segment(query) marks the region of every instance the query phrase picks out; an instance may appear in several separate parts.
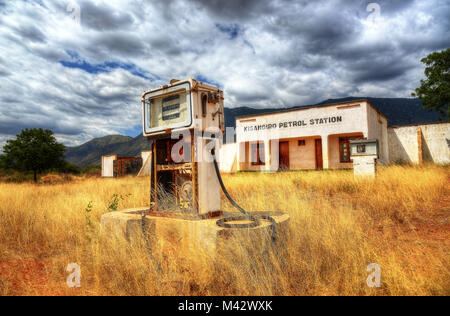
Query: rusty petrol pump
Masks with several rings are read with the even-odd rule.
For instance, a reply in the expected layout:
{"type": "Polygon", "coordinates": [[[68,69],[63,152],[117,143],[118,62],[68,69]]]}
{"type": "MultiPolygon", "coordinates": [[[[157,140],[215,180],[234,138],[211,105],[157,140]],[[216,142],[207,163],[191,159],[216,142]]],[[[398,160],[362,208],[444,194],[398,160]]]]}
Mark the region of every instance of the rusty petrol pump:
{"type": "Polygon", "coordinates": [[[219,147],[224,130],[224,118],[223,91],[213,86],[191,79],[181,81],[173,80],[170,85],[145,92],[142,97],[143,109],[143,134],[152,142],[151,190],[150,209],[154,212],[164,211],[175,212],[205,217],[216,217],[221,215],[220,186],[215,172],[211,150],[219,147]],[[174,198],[167,199],[168,195],[174,198]]]}
{"type": "Polygon", "coordinates": [[[263,235],[269,237],[264,240],[274,241],[277,232],[287,226],[289,216],[280,212],[247,212],[235,202],[227,191],[221,177],[217,161],[225,125],[224,114],[224,92],[214,86],[192,79],[182,80],[173,80],[167,85],[144,92],[142,96],[143,134],[151,143],[151,154],[146,163],[150,165],[150,178],[149,207],[126,210],[102,215],[102,226],[112,231],[124,233],[127,238],[149,234],[155,239],[174,244],[179,248],[196,250],[201,247],[213,255],[220,244],[234,236],[256,239],[263,235]],[[222,212],[221,189],[228,200],[239,212],[222,212]]]}

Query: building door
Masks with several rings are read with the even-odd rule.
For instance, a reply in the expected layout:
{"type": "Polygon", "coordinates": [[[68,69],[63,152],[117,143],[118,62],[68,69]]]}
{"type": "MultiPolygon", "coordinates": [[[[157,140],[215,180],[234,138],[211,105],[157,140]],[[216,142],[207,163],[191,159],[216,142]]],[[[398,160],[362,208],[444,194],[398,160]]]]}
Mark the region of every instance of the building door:
{"type": "Polygon", "coordinates": [[[289,142],[280,142],[279,145],[279,168],[282,172],[283,171],[289,170],[289,164],[290,166],[289,157],[289,142]]]}
{"type": "Polygon", "coordinates": [[[323,164],[322,145],[322,140],[320,139],[316,139],[315,141],[316,165],[316,169],[318,170],[322,170],[323,168],[323,164]]]}

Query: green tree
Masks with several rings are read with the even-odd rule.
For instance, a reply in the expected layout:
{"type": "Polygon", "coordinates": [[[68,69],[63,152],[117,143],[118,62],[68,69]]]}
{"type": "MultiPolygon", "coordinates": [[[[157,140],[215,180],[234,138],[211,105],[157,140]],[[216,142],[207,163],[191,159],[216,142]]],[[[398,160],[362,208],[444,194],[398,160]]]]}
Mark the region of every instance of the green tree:
{"type": "Polygon", "coordinates": [[[4,155],[0,154],[0,170],[3,169],[7,168],[6,167],[5,159],[4,155]]]}
{"type": "Polygon", "coordinates": [[[37,174],[51,169],[58,168],[64,165],[64,160],[65,146],[58,143],[50,130],[36,129],[25,129],[19,134],[15,140],[8,140],[3,148],[4,156],[4,164],[9,168],[21,171],[32,171],[34,174],[34,181],[37,182],[37,174]]]}
{"type": "Polygon", "coordinates": [[[450,48],[443,51],[432,53],[420,61],[426,65],[425,72],[427,80],[421,80],[421,86],[415,90],[412,96],[417,96],[422,102],[425,109],[434,110],[439,112],[441,116],[440,119],[449,120],[450,114],[450,110],[449,106],[450,100],[450,48]]]}

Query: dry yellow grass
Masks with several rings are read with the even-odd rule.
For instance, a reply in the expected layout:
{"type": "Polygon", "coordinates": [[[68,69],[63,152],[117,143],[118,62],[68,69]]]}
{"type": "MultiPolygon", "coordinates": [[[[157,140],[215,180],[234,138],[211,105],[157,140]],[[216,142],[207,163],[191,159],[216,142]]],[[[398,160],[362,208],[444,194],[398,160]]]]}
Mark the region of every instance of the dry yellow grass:
{"type": "MultiPolygon", "coordinates": [[[[248,251],[238,247],[213,259],[202,253],[188,253],[182,249],[163,249],[155,254],[155,262],[150,260],[141,241],[130,243],[121,238],[107,238],[99,227],[99,219],[110,207],[127,208],[148,205],[149,180],[140,178],[108,179],[77,179],[69,183],[52,185],[14,184],[0,183],[0,295],[446,295],[450,295],[448,180],[450,173],[448,168],[429,165],[424,167],[403,167],[397,166],[381,168],[379,176],[375,181],[355,180],[350,171],[295,172],[272,174],[242,174],[225,176],[224,181],[235,200],[248,210],[275,210],[290,214],[290,231],[279,240],[279,247],[262,253],[248,251]],[[80,263],[82,271],[82,287],[78,289],[67,289],[65,267],[71,262],[80,263]],[[382,288],[368,288],[366,266],[371,263],[378,263],[382,270],[382,288]],[[91,201],[92,212],[85,211],[91,201]]],[[[224,200],[224,210],[232,210],[229,204],[224,200]]]]}

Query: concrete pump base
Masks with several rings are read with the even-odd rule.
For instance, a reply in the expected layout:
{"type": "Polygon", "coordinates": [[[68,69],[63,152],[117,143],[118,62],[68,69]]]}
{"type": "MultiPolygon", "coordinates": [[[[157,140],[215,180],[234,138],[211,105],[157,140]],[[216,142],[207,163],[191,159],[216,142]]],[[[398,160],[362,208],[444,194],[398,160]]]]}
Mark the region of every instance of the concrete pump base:
{"type": "MultiPolygon", "coordinates": [[[[199,251],[203,250],[212,255],[220,249],[224,249],[231,244],[233,244],[233,240],[239,240],[241,246],[246,239],[253,248],[257,248],[264,247],[271,242],[272,232],[272,223],[268,220],[261,220],[260,226],[252,228],[236,229],[232,229],[220,227],[216,224],[219,219],[239,215],[235,213],[226,213],[219,217],[202,219],[170,215],[166,214],[159,216],[150,215],[147,208],[136,208],[104,214],[101,219],[101,226],[108,232],[116,234],[123,234],[129,240],[136,238],[142,238],[143,234],[142,221],[142,213],[148,214],[145,219],[145,230],[150,240],[150,246],[157,242],[163,247],[170,246],[171,248],[175,247],[184,251],[199,251]]],[[[282,236],[286,231],[288,227],[289,215],[276,212],[260,212],[251,214],[258,215],[270,215],[275,220],[277,235],[282,236]]]]}

